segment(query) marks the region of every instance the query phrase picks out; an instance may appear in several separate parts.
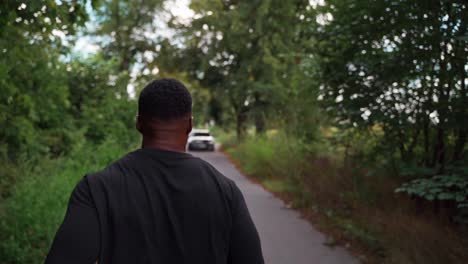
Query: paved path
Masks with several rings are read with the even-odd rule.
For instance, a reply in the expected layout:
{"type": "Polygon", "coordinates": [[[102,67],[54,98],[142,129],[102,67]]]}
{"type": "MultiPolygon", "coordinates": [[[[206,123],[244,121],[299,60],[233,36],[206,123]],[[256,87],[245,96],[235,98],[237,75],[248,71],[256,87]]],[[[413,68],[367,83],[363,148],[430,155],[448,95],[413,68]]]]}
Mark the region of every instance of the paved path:
{"type": "Polygon", "coordinates": [[[325,240],[325,236],[319,232],[306,221],[300,218],[300,215],[296,211],[286,208],[284,203],[270,193],[266,191],[260,186],[251,182],[234,167],[222,153],[218,152],[194,152],[192,154],[200,157],[210,163],[226,176],[234,180],[244,195],[251,214],[259,232],[261,240],[265,261],[268,264],[337,264],[358,263],[358,261],[345,250],[339,247],[331,248],[324,245],[325,240]]]}

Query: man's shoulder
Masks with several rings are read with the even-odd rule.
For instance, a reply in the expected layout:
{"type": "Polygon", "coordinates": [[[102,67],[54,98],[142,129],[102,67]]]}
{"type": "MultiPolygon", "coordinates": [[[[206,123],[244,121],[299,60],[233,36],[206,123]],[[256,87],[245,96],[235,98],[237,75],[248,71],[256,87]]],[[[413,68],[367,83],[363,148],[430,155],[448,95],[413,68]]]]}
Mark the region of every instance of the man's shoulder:
{"type": "MultiPolygon", "coordinates": [[[[137,170],[141,167],[145,167],[150,163],[154,162],[151,156],[146,156],[141,150],[137,150],[128,153],[120,158],[114,161],[100,171],[89,173],[86,177],[91,184],[95,184],[101,182],[115,182],[119,175],[124,175],[127,170],[137,170]]],[[[214,177],[222,185],[230,189],[233,188],[234,181],[225,176],[212,165],[208,162],[198,157],[188,154],[175,163],[165,164],[168,166],[185,167],[186,170],[208,176],[214,177]]],[[[164,161],[165,160],[159,160],[159,162],[164,161]]]]}
{"type": "Polygon", "coordinates": [[[134,153],[135,151],[128,153],[121,157],[116,160],[115,160],[102,169],[103,170],[88,173],[85,177],[90,181],[96,181],[109,179],[114,178],[113,176],[119,173],[119,172],[125,164],[128,164],[133,158],[134,160],[134,153]]]}
{"type": "Polygon", "coordinates": [[[211,164],[203,159],[197,158],[198,160],[198,164],[203,167],[204,171],[208,173],[214,177],[218,183],[224,190],[228,192],[231,197],[233,193],[237,187],[234,181],[226,176],[217,169],[211,164]]]}
{"type": "Polygon", "coordinates": [[[232,180],[223,175],[223,174],[211,164],[208,162],[200,158],[196,158],[197,161],[200,165],[209,170],[218,176],[224,178],[229,181],[233,181],[232,180]]]}

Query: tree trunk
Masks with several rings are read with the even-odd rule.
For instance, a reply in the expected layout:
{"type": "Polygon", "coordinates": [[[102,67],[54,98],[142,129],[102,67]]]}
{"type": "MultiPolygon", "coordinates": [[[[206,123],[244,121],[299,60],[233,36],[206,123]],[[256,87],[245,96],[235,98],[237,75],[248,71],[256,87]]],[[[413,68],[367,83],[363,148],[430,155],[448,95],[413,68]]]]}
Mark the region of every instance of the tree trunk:
{"type": "Polygon", "coordinates": [[[254,121],[256,130],[256,134],[263,134],[265,130],[265,121],[263,113],[264,102],[260,99],[260,94],[257,92],[254,93],[255,104],[254,111],[255,109],[254,116],[254,121]]]}
{"type": "Polygon", "coordinates": [[[440,128],[437,129],[437,134],[436,143],[434,146],[433,156],[432,161],[432,167],[437,168],[438,166],[438,173],[443,173],[443,172],[445,168],[445,148],[444,133],[445,135],[443,128],[438,127],[440,128]]]}
{"type": "Polygon", "coordinates": [[[460,128],[459,130],[457,139],[455,143],[453,157],[453,161],[457,161],[462,159],[465,146],[467,139],[468,130],[466,129],[460,128]]]}
{"type": "Polygon", "coordinates": [[[418,127],[414,133],[412,139],[412,140],[408,148],[407,153],[407,154],[409,158],[413,158],[414,149],[418,142],[419,135],[420,133],[420,128],[418,125],[418,127]]]}
{"type": "Polygon", "coordinates": [[[406,152],[404,144],[404,139],[405,137],[403,133],[399,128],[398,131],[398,144],[401,157],[401,160],[406,161],[408,161],[407,158],[406,152]]]}
{"type": "Polygon", "coordinates": [[[424,126],[423,130],[424,136],[424,163],[426,167],[428,167],[432,164],[429,163],[431,162],[430,155],[430,138],[429,124],[429,120],[426,119],[424,122],[424,126]]]}
{"type": "Polygon", "coordinates": [[[239,142],[243,140],[244,138],[244,124],[246,120],[246,116],[244,112],[240,111],[242,112],[238,112],[236,116],[236,133],[237,139],[239,142]]]}
{"type": "MultiPolygon", "coordinates": [[[[453,161],[457,161],[462,159],[465,146],[467,139],[468,133],[468,129],[464,126],[467,126],[462,121],[458,131],[458,133],[454,148],[453,157],[453,161]]],[[[461,81],[461,98],[460,109],[462,109],[460,115],[457,117],[461,119],[459,120],[464,120],[468,116],[468,112],[465,107],[468,102],[467,97],[467,90],[465,82],[466,76],[466,72],[462,64],[459,67],[460,71],[461,81]]]]}
{"type": "Polygon", "coordinates": [[[263,117],[262,113],[256,113],[255,116],[255,122],[256,134],[264,134],[265,130],[265,121],[263,117]]]}

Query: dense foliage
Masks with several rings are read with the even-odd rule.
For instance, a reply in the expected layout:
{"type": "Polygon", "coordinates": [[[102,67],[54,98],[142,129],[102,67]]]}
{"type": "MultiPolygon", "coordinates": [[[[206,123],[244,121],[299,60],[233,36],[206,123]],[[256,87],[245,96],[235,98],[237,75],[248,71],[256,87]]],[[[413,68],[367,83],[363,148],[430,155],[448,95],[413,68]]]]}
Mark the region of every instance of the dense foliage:
{"type": "Polygon", "coordinates": [[[371,128],[376,125],[382,128],[384,133],[382,145],[386,143],[399,152],[399,158],[407,163],[413,162],[419,165],[434,168],[440,172],[449,164],[463,159],[468,132],[463,120],[468,120],[467,95],[468,52],[466,24],[468,19],[468,5],[462,1],[371,1],[327,1],[327,5],[316,10],[333,19],[318,26],[313,33],[317,40],[316,46],[322,83],[320,95],[327,103],[339,123],[346,127],[358,126],[371,128]]]}
{"type": "MultiPolygon", "coordinates": [[[[408,203],[451,210],[441,216],[451,223],[465,221],[468,196],[467,148],[468,92],[468,4],[461,0],[326,0],[297,0],[285,1],[263,0],[192,0],[189,5],[194,14],[188,20],[167,14],[175,2],[159,0],[50,0],[30,1],[6,0],[0,2],[0,217],[0,258],[7,263],[32,263],[44,254],[62,214],[67,194],[82,173],[99,168],[135,144],[138,137],[134,130],[135,96],[144,84],[155,77],[175,77],[184,81],[194,96],[194,114],[196,125],[215,124],[221,135],[236,134],[238,148],[231,151],[244,165],[247,172],[259,177],[284,177],[287,190],[298,192],[302,206],[310,206],[314,200],[325,206],[346,212],[338,222],[349,232],[373,243],[377,241],[370,230],[356,230],[350,211],[369,216],[363,227],[369,222],[379,226],[381,219],[398,217],[418,224],[396,225],[396,219],[376,231],[389,234],[383,238],[390,245],[404,231],[415,236],[408,240],[407,248],[426,232],[428,240],[439,241],[442,231],[433,222],[439,215],[430,213],[428,221],[401,215],[418,210],[388,212],[382,209],[387,205],[398,206],[405,193],[414,199],[408,203]],[[95,51],[75,50],[75,42],[85,39],[95,46],[95,51]],[[45,207],[50,204],[50,214],[42,214],[45,207]],[[36,209],[27,211],[31,203],[36,209]],[[424,230],[418,226],[433,226],[424,230]]],[[[406,248],[392,255],[396,263],[434,261],[460,259],[458,238],[446,243],[456,246],[437,255],[434,249],[441,246],[435,242],[425,251],[406,248]]],[[[272,186],[284,186],[274,180],[272,186]]]]}
{"type": "Polygon", "coordinates": [[[0,59],[0,128],[0,151],[3,157],[14,160],[24,153],[30,157],[37,154],[44,154],[50,151],[60,154],[67,143],[74,136],[69,134],[71,126],[69,118],[63,117],[56,109],[68,109],[68,89],[66,83],[66,66],[58,57],[66,51],[57,35],[58,29],[63,34],[72,34],[76,27],[83,24],[86,15],[83,10],[82,3],[64,3],[59,6],[54,1],[36,2],[26,4],[15,1],[5,1],[0,6],[0,48],[2,55],[0,59]],[[57,149],[51,150],[54,145],[57,149]]]}
{"type": "Polygon", "coordinates": [[[297,89],[309,90],[308,98],[317,95],[333,119],[333,125],[344,127],[358,127],[365,129],[379,127],[384,133],[384,142],[389,142],[398,150],[400,159],[429,167],[437,167],[441,172],[445,165],[463,158],[467,133],[463,123],[458,121],[467,119],[466,100],[466,82],[468,49],[466,45],[467,37],[466,27],[462,26],[467,18],[466,4],[461,1],[455,2],[440,1],[433,4],[422,1],[375,1],[371,5],[366,1],[328,1],[320,4],[312,4],[307,1],[264,1],[242,2],[194,0],[191,6],[197,14],[191,25],[175,24],[186,44],[182,49],[172,51],[171,64],[162,59],[163,65],[186,71],[195,79],[227,101],[238,119],[245,123],[247,113],[258,130],[262,131],[264,121],[259,121],[257,111],[265,119],[269,113],[279,113],[297,108],[297,104],[290,104],[297,89]],[[295,79],[305,80],[299,84],[295,79]]]}
{"type": "Polygon", "coordinates": [[[43,263],[51,242],[65,214],[67,203],[71,193],[76,184],[85,174],[98,171],[128,151],[128,146],[124,146],[118,141],[108,139],[100,144],[89,144],[74,148],[67,156],[53,159],[42,158],[39,166],[22,165],[18,170],[27,176],[17,183],[14,188],[14,192],[2,206],[0,213],[0,255],[2,264],[23,263],[43,263]]]}
{"type": "Polygon", "coordinates": [[[408,183],[406,183],[395,191],[400,192],[404,192],[427,199],[431,201],[436,200],[444,201],[445,200],[451,200],[457,202],[457,207],[461,208],[468,207],[468,182],[464,176],[464,173],[466,176],[466,168],[465,171],[460,172],[459,174],[455,173],[442,175],[437,175],[430,178],[416,179],[408,183]]]}
{"type": "MultiPolygon", "coordinates": [[[[248,126],[254,126],[258,135],[269,129],[280,129],[300,138],[306,144],[314,144],[321,139],[319,129],[338,128],[327,137],[338,148],[344,148],[346,161],[350,152],[365,151],[356,155],[358,161],[372,170],[390,171],[405,178],[407,168],[412,168],[412,178],[440,176],[451,177],[446,168],[461,166],[467,162],[466,150],[468,131],[463,120],[468,120],[467,96],[468,52],[468,33],[465,25],[468,18],[467,4],[462,1],[436,1],[432,3],[425,1],[348,1],[220,1],[198,0],[191,3],[195,16],[191,24],[173,22],[173,26],[179,33],[184,45],[165,43],[164,49],[171,52],[158,58],[161,66],[183,71],[211,92],[212,119],[226,127],[224,117],[228,117],[228,124],[235,124],[238,138],[242,138],[248,126]],[[355,144],[356,134],[366,134],[366,151],[355,144]]],[[[461,173],[462,181],[468,181],[466,173],[461,173]]]]}
{"type": "MultiPolygon", "coordinates": [[[[42,263],[51,241],[64,213],[66,203],[72,188],[85,173],[99,170],[136,144],[138,137],[134,129],[134,119],[136,112],[136,103],[127,95],[128,72],[120,70],[122,58],[115,55],[109,56],[104,52],[89,54],[73,51],[73,44],[78,33],[84,30],[85,23],[89,18],[85,1],[8,1],[0,2],[0,218],[0,258],[2,263],[42,263]]],[[[93,4],[104,4],[93,0],[93,4]]]]}
{"type": "Polygon", "coordinates": [[[461,183],[468,181],[467,171],[455,174],[447,173],[447,168],[466,164],[466,143],[468,132],[463,120],[468,120],[467,95],[468,52],[467,41],[468,32],[464,26],[468,18],[467,4],[462,1],[436,1],[429,3],[425,1],[375,1],[370,6],[368,1],[327,1],[327,5],[316,10],[330,19],[318,25],[313,34],[317,40],[318,63],[322,82],[320,89],[320,97],[341,126],[346,128],[353,127],[382,131],[380,145],[386,147],[387,151],[380,154],[395,155],[403,175],[408,167],[413,168],[412,172],[422,172],[418,175],[413,173],[413,177],[429,176],[434,178],[414,181],[399,190],[428,199],[452,200],[459,203],[466,198],[466,186],[462,188],[461,193],[451,188],[447,189],[453,196],[441,191],[438,181],[447,182],[457,181],[461,183]],[[424,195],[424,188],[429,194],[424,195]]]}

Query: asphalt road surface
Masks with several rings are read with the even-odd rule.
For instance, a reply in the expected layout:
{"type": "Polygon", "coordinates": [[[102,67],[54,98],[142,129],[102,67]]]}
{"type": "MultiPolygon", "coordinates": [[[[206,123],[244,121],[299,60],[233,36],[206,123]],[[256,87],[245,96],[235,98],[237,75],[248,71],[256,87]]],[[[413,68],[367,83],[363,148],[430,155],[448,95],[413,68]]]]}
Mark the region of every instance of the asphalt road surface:
{"type": "Polygon", "coordinates": [[[329,247],[325,245],[326,237],[305,220],[301,218],[298,212],[287,208],[281,200],[275,197],[260,186],[250,181],[236,169],[222,153],[218,152],[192,152],[192,154],[205,160],[210,163],[226,176],[235,181],[238,186],[244,195],[250,212],[258,230],[261,240],[265,263],[270,264],[337,264],[358,263],[357,259],[350,255],[344,248],[338,247],[329,247]]]}

